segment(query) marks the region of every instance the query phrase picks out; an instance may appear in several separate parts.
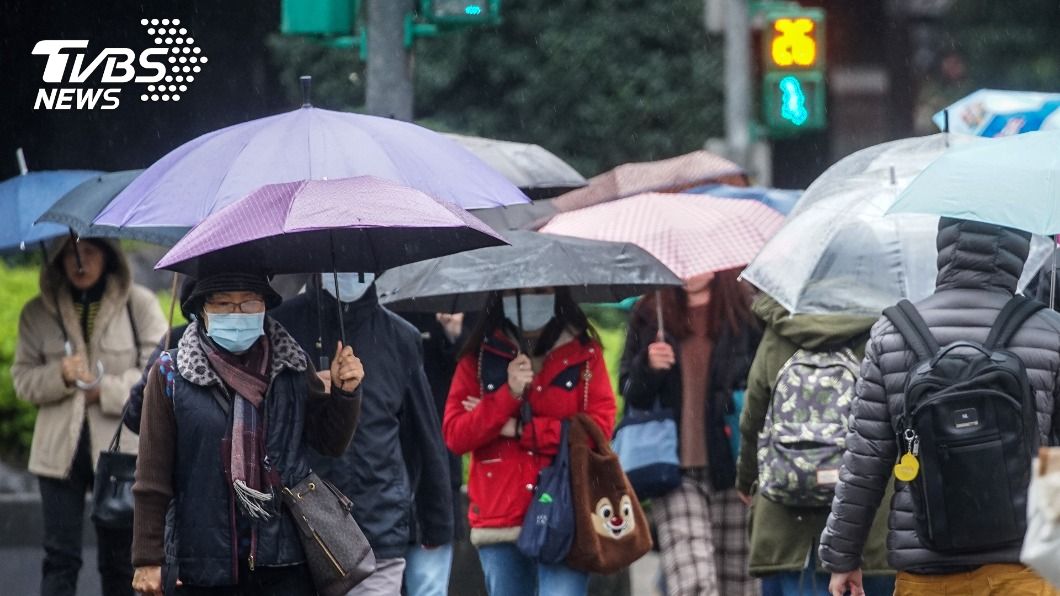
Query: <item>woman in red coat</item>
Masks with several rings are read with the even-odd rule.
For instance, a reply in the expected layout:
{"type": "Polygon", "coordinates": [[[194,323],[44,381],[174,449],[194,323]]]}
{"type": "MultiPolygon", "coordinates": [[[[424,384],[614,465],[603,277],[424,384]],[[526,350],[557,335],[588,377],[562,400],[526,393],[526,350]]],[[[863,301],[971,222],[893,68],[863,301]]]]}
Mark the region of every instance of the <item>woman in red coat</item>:
{"type": "Polygon", "coordinates": [[[540,470],[548,466],[558,451],[562,420],[585,411],[608,436],[612,433],[616,404],[601,348],[587,319],[565,288],[552,288],[492,295],[476,330],[472,333],[461,357],[451,385],[444,416],[443,431],[448,448],[458,454],[472,452],[469,484],[471,540],[478,548],[489,591],[494,596],[546,594],[552,596],[585,595],[589,576],[564,565],[540,564],[522,555],[515,545],[540,470]],[[522,330],[517,328],[517,301],[521,301],[522,330]],[[529,418],[524,422],[524,404],[529,407],[529,418]],[[519,350],[521,336],[528,353],[519,350]]]}

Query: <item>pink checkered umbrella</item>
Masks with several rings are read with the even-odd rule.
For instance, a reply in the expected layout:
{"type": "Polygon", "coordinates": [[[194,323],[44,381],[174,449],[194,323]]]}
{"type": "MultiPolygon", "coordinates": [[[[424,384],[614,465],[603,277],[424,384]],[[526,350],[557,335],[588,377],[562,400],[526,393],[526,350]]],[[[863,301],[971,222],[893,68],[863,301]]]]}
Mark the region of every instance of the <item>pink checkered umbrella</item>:
{"type": "MultiPolygon", "coordinates": [[[[784,220],[781,214],[755,200],[718,198],[701,195],[646,193],[556,215],[542,228],[542,232],[599,240],[629,242],[639,246],[654,256],[684,280],[708,273],[742,267],[751,261],[772,235],[778,231],[784,220]]],[[[664,335],[661,301],[657,301],[658,335],[664,335]]]]}
{"type": "Polygon", "coordinates": [[[630,242],[646,250],[685,280],[702,274],[745,266],[780,228],[784,220],[782,215],[757,201],[741,199],[723,199],[700,195],[647,193],[557,215],[540,231],[548,233],[600,240],[630,242]]]}

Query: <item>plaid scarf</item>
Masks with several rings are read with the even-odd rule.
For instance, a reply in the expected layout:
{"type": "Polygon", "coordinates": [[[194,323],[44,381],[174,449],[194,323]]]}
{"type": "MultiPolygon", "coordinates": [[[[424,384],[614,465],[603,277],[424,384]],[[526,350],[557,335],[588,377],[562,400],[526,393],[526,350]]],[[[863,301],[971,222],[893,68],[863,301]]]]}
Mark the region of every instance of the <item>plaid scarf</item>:
{"type": "Polygon", "coordinates": [[[269,383],[269,366],[270,346],[267,339],[258,340],[247,352],[237,355],[219,349],[209,340],[205,338],[202,344],[209,362],[220,378],[233,392],[229,461],[225,473],[232,487],[241,511],[250,518],[268,521],[273,515],[267,508],[274,495],[269,470],[265,464],[266,457],[265,442],[265,425],[260,411],[269,383]]]}

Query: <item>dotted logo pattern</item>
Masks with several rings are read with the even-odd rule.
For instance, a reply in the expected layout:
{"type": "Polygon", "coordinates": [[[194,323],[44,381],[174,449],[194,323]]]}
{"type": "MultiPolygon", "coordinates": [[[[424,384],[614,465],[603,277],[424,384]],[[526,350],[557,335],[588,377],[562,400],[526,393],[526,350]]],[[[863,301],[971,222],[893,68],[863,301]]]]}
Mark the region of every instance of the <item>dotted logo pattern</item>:
{"type": "Polygon", "coordinates": [[[141,19],[140,24],[145,27],[148,35],[152,37],[154,46],[168,49],[166,74],[161,82],[147,85],[147,92],[140,95],[140,100],[144,102],[173,101],[180,101],[182,94],[187,91],[187,85],[195,81],[195,76],[201,72],[202,66],[208,62],[208,58],[196,44],[186,27],[182,27],[180,19],[141,19]]]}

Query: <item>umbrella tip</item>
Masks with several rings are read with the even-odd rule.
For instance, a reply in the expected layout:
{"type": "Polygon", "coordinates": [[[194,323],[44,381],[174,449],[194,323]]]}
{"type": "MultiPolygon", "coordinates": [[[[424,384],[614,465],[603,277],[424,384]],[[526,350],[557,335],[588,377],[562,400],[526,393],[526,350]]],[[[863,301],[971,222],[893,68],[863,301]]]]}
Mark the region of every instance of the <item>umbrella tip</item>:
{"type": "Polygon", "coordinates": [[[304,75],[299,77],[303,101],[302,107],[312,107],[310,96],[312,76],[304,75]]]}
{"type": "Polygon", "coordinates": [[[25,158],[25,155],[22,147],[18,147],[16,150],[16,160],[17,160],[20,172],[20,175],[24,175],[28,173],[28,169],[25,158]]]}

